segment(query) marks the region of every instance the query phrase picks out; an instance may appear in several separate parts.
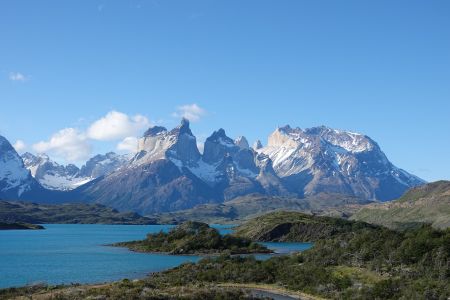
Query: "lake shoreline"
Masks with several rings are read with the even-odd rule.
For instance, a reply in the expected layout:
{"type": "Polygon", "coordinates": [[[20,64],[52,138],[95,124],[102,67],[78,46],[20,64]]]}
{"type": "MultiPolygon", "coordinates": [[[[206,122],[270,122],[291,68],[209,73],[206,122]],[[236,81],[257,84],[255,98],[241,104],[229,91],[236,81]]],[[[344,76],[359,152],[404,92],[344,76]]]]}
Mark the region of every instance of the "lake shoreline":
{"type": "MultiPolygon", "coordinates": [[[[0,268],[2,272],[2,278],[0,282],[0,288],[20,287],[39,282],[45,282],[50,285],[69,284],[73,282],[85,284],[112,282],[125,278],[136,279],[141,279],[151,274],[177,267],[184,263],[196,262],[202,258],[220,256],[220,254],[196,256],[192,254],[170,255],[163,253],[146,253],[131,251],[127,248],[109,246],[113,244],[128,240],[139,240],[145,238],[148,233],[156,233],[170,230],[174,226],[164,225],[121,225],[75,224],[71,225],[63,224],[43,224],[47,230],[34,230],[0,231],[0,268]]],[[[304,250],[305,244],[294,245],[281,243],[268,246],[276,252],[286,253],[286,251],[304,250]]],[[[229,233],[229,227],[214,225],[222,234],[229,233]]],[[[280,255],[276,253],[270,253],[266,257],[280,255]]],[[[267,254],[261,254],[263,260],[267,254]]]]}
{"type": "Polygon", "coordinates": [[[46,228],[45,227],[39,224],[35,224],[18,222],[6,223],[8,222],[0,222],[0,230],[43,230],[46,228]]]}
{"type": "Polygon", "coordinates": [[[232,255],[230,256],[237,255],[265,255],[265,254],[269,255],[273,254],[274,255],[279,254],[281,255],[283,253],[277,253],[272,250],[268,252],[264,252],[242,253],[236,253],[218,252],[208,253],[204,252],[190,253],[186,253],[180,254],[168,252],[150,251],[146,251],[132,248],[128,247],[125,245],[119,245],[122,243],[117,243],[119,244],[113,244],[101,245],[103,246],[120,248],[124,248],[130,251],[138,253],[149,254],[159,254],[163,255],[180,256],[189,256],[212,257],[217,257],[223,255],[232,255]]]}

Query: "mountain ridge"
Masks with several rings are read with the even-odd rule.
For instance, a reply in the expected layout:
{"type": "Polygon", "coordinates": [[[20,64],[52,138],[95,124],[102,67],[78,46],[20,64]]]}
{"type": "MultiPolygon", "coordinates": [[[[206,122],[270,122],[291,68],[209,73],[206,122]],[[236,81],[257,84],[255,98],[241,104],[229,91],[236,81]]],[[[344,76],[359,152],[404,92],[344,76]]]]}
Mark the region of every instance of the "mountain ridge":
{"type": "MultiPolygon", "coordinates": [[[[89,176],[89,182],[81,185],[72,190],[57,194],[59,198],[53,201],[97,203],[113,207],[120,210],[131,210],[144,214],[174,211],[188,209],[203,204],[220,203],[251,194],[297,198],[304,198],[324,193],[345,195],[367,200],[379,200],[384,201],[398,198],[409,188],[423,184],[423,180],[396,167],[389,161],[376,142],[362,134],[332,129],[324,126],[305,129],[293,128],[288,125],[278,128],[270,135],[268,144],[264,147],[259,141],[252,149],[244,135],[234,139],[227,136],[224,129],[215,130],[205,141],[203,153],[199,152],[195,135],[191,132],[189,120],[182,119],[180,125],[170,130],[160,126],[150,127],[138,141],[137,153],[129,159],[119,159],[120,163],[111,168],[97,169],[96,177],[92,175],[96,167],[88,169],[89,161],[80,170],[67,165],[64,168],[81,175],[89,176]]],[[[91,159],[98,167],[102,160],[111,161],[107,156],[114,154],[108,153],[103,157],[98,155],[91,159]]],[[[12,146],[8,143],[11,148],[9,152],[17,161],[17,165],[21,162],[12,146]]],[[[45,191],[34,179],[29,179],[41,189],[45,191]]],[[[9,193],[7,199],[14,198],[14,193],[9,193]]],[[[25,199],[16,192],[18,199],[25,199]]]]}
{"type": "Polygon", "coordinates": [[[278,129],[269,136],[269,144],[264,147],[257,143],[258,149],[250,148],[244,136],[234,140],[227,136],[224,129],[215,130],[205,141],[203,154],[198,151],[196,139],[189,127],[189,120],[182,119],[180,125],[171,130],[158,126],[150,128],[138,142],[138,151],[127,167],[116,171],[98,180],[97,184],[78,188],[81,197],[106,205],[111,205],[120,209],[134,209],[143,214],[174,211],[188,209],[201,204],[221,203],[238,197],[256,193],[265,195],[302,198],[323,193],[343,194],[369,200],[389,200],[400,197],[408,188],[425,183],[424,181],[396,167],[389,161],[376,142],[364,135],[335,130],[323,126],[303,130],[286,126],[278,129]]]}

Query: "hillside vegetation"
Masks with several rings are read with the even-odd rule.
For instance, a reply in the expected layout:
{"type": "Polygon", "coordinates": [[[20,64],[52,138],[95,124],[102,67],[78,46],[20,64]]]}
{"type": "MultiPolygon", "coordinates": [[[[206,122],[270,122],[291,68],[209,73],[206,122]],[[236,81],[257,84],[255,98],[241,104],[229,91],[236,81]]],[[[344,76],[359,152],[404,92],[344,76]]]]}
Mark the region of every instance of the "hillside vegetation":
{"type": "Polygon", "coordinates": [[[447,299],[450,295],[450,230],[442,231],[436,230],[428,226],[400,233],[381,227],[363,227],[356,231],[338,234],[332,237],[316,241],[313,248],[295,255],[274,257],[268,260],[260,261],[250,257],[225,257],[205,259],[196,264],[190,263],[156,275],[148,280],[155,285],[185,285],[202,282],[215,283],[249,283],[270,284],[327,298],[338,299],[447,299]]]}
{"type": "Polygon", "coordinates": [[[269,212],[290,210],[295,211],[300,211],[312,214],[336,216],[345,218],[349,216],[360,209],[362,204],[366,204],[370,202],[349,196],[334,194],[322,194],[308,197],[303,199],[292,197],[269,196],[254,194],[243,196],[218,204],[207,204],[199,205],[191,209],[152,215],[158,222],[176,224],[188,221],[196,221],[210,223],[218,223],[222,224],[227,223],[240,223],[244,221],[269,212]]]}
{"type": "Polygon", "coordinates": [[[360,222],[350,221],[342,219],[330,217],[308,215],[300,212],[285,212],[281,211],[267,214],[253,219],[237,227],[234,235],[258,241],[273,241],[296,242],[310,242],[330,238],[339,234],[353,232],[366,228],[374,228],[375,226],[360,222]]]}
{"type": "Polygon", "coordinates": [[[12,202],[0,201],[0,222],[12,223],[16,222],[42,224],[56,223],[61,224],[76,224],[80,223],[85,224],[155,224],[154,220],[143,217],[135,213],[129,212],[118,212],[117,210],[100,205],[90,204],[72,204],[50,205],[39,204],[23,202],[12,202]]]}
{"type": "Polygon", "coordinates": [[[139,241],[125,242],[114,244],[114,246],[118,246],[127,247],[132,250],[140,252],[163,252],[173,254],[209,254],[224,253],[237,254],[260,253],[270,253],[271,251],[262,245],[255,243],[248,239],[227,235],[222,235],[215,229],[208,226],[207,224],[198,222],[186,222],[172,229],[167,233],[162,231],[154,234],[149,234],[145,240],[139,241]]]}
{"type": "Polygon", "coordinates": [[[45,229],[43,226],[39,225],[24,223],[8,223],[0,222],[0,230],[28,230],[45,229]]]}
{"type": "Polygon", "coordinates": [[[401,229],[409,227],[416,227],[422,224],[431,224],[433,227],[442,229],[450,227],[450,181],[439,181],[411,189],[398,199],[389,203],[373,204],[363,208],[350,218],[380,225],[395,229],[401,229]]]}

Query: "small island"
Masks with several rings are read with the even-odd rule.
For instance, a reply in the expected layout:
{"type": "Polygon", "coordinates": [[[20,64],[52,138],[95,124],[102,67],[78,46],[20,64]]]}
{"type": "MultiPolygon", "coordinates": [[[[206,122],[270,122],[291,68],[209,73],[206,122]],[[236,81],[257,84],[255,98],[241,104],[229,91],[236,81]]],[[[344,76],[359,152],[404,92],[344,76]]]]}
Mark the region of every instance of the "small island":
{"type": "Polygon", "coordinates": [[[167,233],[161,232],[153,234],[149,234],[145,240],[139,241],[124,242],[113,244],[113,246],[126,247],[133,251],[141,252],[162,253],[166,253],[176,255],[191,255],[214,254],[220,254],[224,253],[231,254],[244,254],[267,253],[272,253],[271,250],[260,244],[253,242],[249,239],[237,237],[230,235],[222,235],[215,229],[204,223],[190,221],[181,224],[171,230],[167,233]]]}
{"type": "Polygon", "coordinates": [[[24,223],[8,223],[0,222],[0,230],[38,230],[45,229],[43,226],[39,225],[24,223]]]}

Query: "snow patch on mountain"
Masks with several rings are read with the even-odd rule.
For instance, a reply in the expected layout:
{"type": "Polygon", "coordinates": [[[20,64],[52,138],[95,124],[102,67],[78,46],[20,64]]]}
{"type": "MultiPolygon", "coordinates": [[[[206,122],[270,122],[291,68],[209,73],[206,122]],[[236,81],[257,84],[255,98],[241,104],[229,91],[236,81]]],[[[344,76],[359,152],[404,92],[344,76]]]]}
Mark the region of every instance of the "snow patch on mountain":
{"type": "MultiPolygon", "coordinates": [[[[25,183],[28,179],[29,173],[23,166],[23,164],[19,157],[12,155],[9,153],[2,156],[0,160],[0,181],[3,182],[1,190],[4,191],[19,187],[25,183]]],[[[19,196],[29,188],[25,186],[21,188],[20,187],[19,196]]]]}
{"type": "Polygon", "coordinates": [[[16,189],[19,197],[25,192],[31,189],[30,174],[28,170],[24,166],[23,161],[8,141],[4,137],[0,136],[0,191],[5,192],[16,189]]]}
{"type": "Polygon", "coordinates": [[[118,155],[112,152],[102,155],[97,155],[87,161],[80,170],[77,166],[71,164],[64,166],[50,159],[48,155],[42,153],[35,155],[27,152],[22,155],[22,158],[25,166],[30,172],[33,177],[44,187],[51,190],[58,190],[65,191],[72,190],[99,177],[110,173],[116,170],[125,164],[130,159],[126,156],[118,155]]]}

